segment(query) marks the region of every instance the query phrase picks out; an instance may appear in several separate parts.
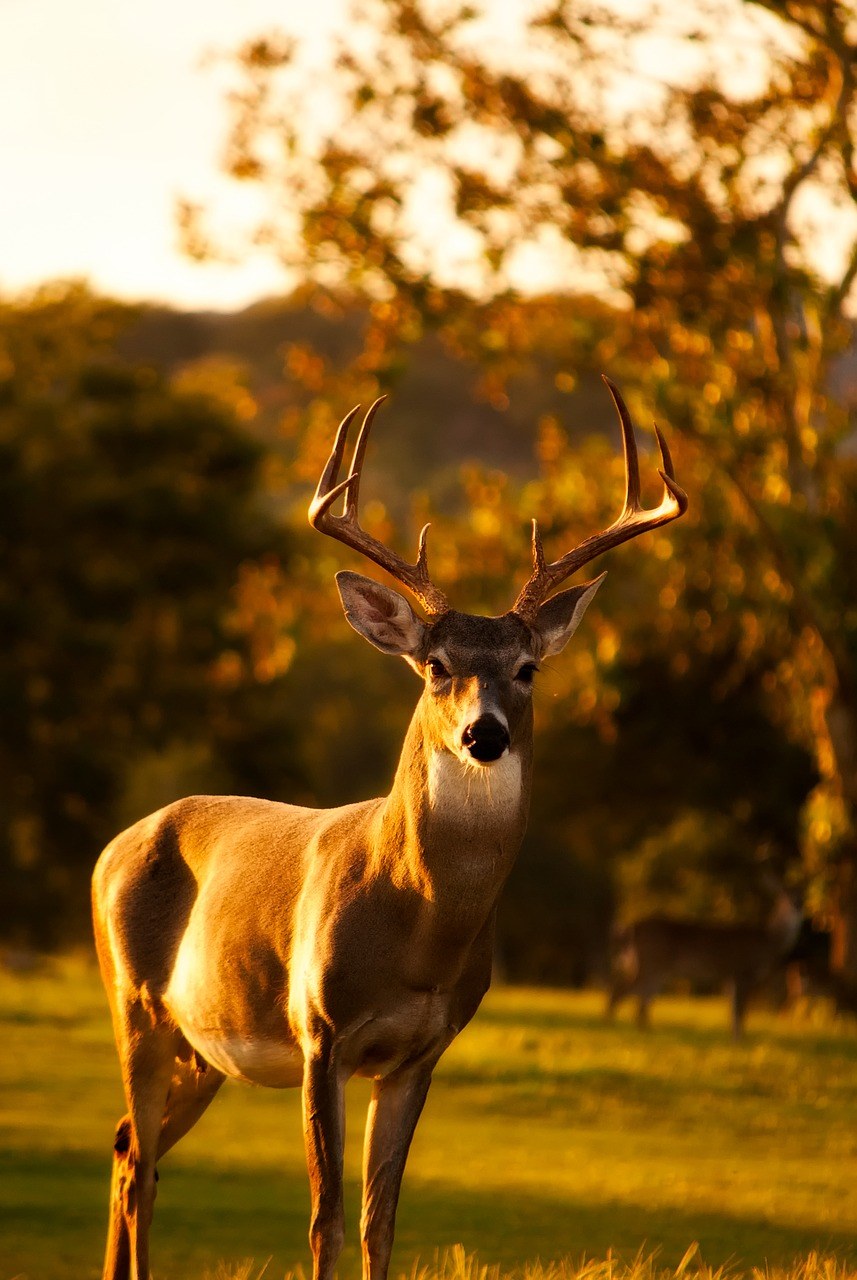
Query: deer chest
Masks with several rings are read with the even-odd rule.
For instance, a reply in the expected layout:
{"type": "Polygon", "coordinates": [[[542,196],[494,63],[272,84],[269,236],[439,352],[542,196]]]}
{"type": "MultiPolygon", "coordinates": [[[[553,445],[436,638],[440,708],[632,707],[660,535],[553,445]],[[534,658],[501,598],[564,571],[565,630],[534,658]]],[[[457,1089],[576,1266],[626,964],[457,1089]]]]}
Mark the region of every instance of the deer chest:
{"type": "Polygon", "coordinates": [[[449,992],[419,991],[405,995],[370,1014],[362,1024],[346,1031],[340,1041],[341,1061],[354,1073],[370,1078],[383,1078],[404,1065],[439,1055],[457,1034],[458,1028],[452,1021],[449,992]]]}

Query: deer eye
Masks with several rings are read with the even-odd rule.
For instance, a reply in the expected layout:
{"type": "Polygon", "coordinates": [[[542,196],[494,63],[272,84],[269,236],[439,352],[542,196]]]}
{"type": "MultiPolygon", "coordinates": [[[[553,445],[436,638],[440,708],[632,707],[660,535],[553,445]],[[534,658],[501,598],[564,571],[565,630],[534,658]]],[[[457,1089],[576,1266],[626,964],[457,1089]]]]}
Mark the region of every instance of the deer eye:
{"type": "Polygon", "coordinates": [[[535,662],[527,662],[522,665],[515,676],[515,680],[521,683],[529,685],[533,683],[533,680],[538,668],[535,662]]]}
{"type": "Polygon", "coordinates": [[[430,674],[433,679],[439,680],[448,677],[449,673],[443,663],[435,658],[431,658],[428,662],[427,666],[430,674]]]}

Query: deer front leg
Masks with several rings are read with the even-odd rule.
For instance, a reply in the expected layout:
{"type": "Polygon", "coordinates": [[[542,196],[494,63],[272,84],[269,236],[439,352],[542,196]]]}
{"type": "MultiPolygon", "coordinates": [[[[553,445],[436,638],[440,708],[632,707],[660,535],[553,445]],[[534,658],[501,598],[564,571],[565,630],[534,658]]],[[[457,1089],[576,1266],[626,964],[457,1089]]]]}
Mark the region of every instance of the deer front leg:
{"type": "Polygon", "coordinates": [[[417,1066],[375,1083],[368,1113],[364,1149],[364,1181],[361,1229],[364,1280],[386,1280],[392,1248],[396,1211],[402,1178],[411,1141],[428,1093],[434,1063],[417,1066]]]}
{"type": "Polygon", "coordinates": [[[303,1086],[303,1107],[306,1156],[311,1188],[310,1244],[313,1256],[313,1280],[332,1280],[334,1269],[344,1241],[343,1175],[344,1121],[344,1077],[334,1054],[329,1033],[321,1033],[306,1058],[303,1086]]]}

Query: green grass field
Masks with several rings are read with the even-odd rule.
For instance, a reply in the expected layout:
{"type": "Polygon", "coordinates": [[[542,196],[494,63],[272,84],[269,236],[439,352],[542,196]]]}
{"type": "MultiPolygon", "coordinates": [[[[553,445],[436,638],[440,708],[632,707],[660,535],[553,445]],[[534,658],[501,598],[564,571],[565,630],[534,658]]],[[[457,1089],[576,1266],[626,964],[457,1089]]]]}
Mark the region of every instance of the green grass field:
{"type": "MultiPolygon", "coordinates": [[[[641,1034],[628,1020],[604,1024],[599,995],[523,989],[496,989],[440,1066],[411,1154],[399,1214],[394,1271],[429,1280],[437,1258],[445,1280],[493,1280],[467,1254],[526,1277],[556,1280],[581,1272],[589,1280],[652,1276],[659,1268],[697,1275],[701,1256],[710,1267],[774,1274],[803,1258],[803,1280],[828,1280],[857,1268],[857,1031],[852,1026],[792,1021],[760,1011],[751,1014],[747,1041],[737,1047],[728,1039],[725,1002],[665,999],[655,1004],[653,1031],[641,1034]],[[537,1261],[571,1259],[571,1268],[539,1271],[537,1261]],[[657,1260],[627,1267],[641,1251],[657,1260]],[[679,1266],[694,1241],[700,1250],[679,1266]]],[[[67,960],[22,978],[0,975],[0,1280],[85,1280],[100,1274],[113,1129],[123,1107],[107,1012],[97,973],[87,962],[67,960]]],[[[163,1162],[153,1237],[156,1280],[257,1276],[266,1263],[265,1280],[307,1264],[308,1187],[303,1163],[299,1094],[228,1084],[193,1133],[163,1162]]],[[[347,1149],[349,1242],[339,1271],[344,1280],[359,1273],[357,1232],[361,1133],[368,1085],[351,1084],[347,1149]]]]}

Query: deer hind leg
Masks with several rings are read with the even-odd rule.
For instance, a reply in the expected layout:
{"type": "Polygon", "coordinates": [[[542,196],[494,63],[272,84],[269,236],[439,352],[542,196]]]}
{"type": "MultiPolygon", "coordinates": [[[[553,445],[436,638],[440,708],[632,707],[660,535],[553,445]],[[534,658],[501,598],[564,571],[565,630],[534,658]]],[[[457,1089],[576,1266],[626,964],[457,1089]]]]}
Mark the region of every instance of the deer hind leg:
{"type": "Polygon", "coordinates": [[[634,991],[635,979],[619,969],[611,973],[608,984],[608,993],[605,1008],[605,1017],[611,1019],[624,999],[634,991]]]}
{"type": "Polygon", "coordinates": [[[731,1025],[733,1039],[739,1042],[743,1037],[746,1011],[752,990],[752,984],[739,980],[733,980],[730,990],[731,1025]]]}
{"type": "Polygon", "coordinates": [[[102,1280],[149,1280],[149,1255],[148,1240],[155,1199],[155,1169],[163,1120],[176,1057],[178,1034],[172,1027],[159,1025],[153,1018],[151,1009],[142,1002],[128,1004],[117,1021],[118,1031],[117,1039],[129,1112],[118,1125],[114,1145],[108,1237],[102,1280]]]}
{"type": "MultiPolygon", "coordinates": [[[[225,1078],[221,1072],[195,1059],[176,1058],[157,1141],[156,1159],[160,1159],[192,1128],[210,1104],[225,1078]]],[[[129,1159],[134,1131],[131,1116],[127,1115],[120,1121],[116,1131],[110,1207],[110,1217],[104,1276],[117,1280],[131,1276],[131,1234],[126,1213],[127,1188],[129,1177],[129,1159]]]]}
{"type": "Polygon", "coordinates": [[[103,1271],[103,1280],[127,1280],[131,1273],[129,1233],[123,1205],[123,1189],[126,1176],[126,1162],[131,1143],[131,1118],[126,1115],[117,1125],[114,1142],[114,1151],[111,1180],[108,1232],[103,1271]]]}
{"type": "Polygon", "coordinates": [[[161,1158],[196,1124],[218,1091],[225,1078],[224,1074],[195,1056],[176,1058],[158,1142],[157,1159],[161,1158]]]}
{"type": "Polygon", "coordinates": [[[610,1020],[614,1015],[616,1010],[625,998],[636,992],[641,978],[639,953],[628,931],[628,929],[614,935],[611,948],[611,960],[608,981],[608,996],[605,1008],[605,1016],[610,1020]]]}
{"type": "Polygon", "coordinates": [[[657,995],[660,988],[660,983],[644,975],[640,975],[632,988],[637,997],[637,1011],[636,1020],[639,1028],[646,1029],[650,1026],[649,1010],[652,999],[657,995]]]}
{"type": "Polygon", "coordinates": [[[397,1204],[409,1147],[431,1083],[432,1065],[420,1066],[375,1083],[367,1120],[364,1150],[364,1181],[361,1229],[364,1280],[386,1280],[392,1248],[397,1204]]]}
{"type": "Polygon", "coordinates": [[[619,978],[610,976],[607,994],[607,999],[604,1010],[604,1016],[608,1019],[612,1019],[618,1006],[621,1002],[625,993],[622,982],[619,978]]]}

